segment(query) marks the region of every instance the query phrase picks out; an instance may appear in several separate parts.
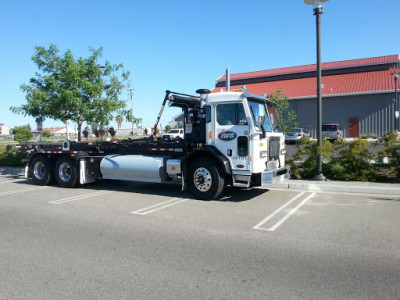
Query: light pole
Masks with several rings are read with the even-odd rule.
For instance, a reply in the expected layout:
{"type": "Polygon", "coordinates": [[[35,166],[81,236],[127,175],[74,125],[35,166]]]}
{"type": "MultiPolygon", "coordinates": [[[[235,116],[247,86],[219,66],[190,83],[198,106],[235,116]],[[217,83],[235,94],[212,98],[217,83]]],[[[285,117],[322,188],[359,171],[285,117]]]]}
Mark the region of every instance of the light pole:
{"type": "MultiPolygon", "coordinates": [[[[323,7],[322,3],[329,1],[327,0],[304,0],[304,3],[314,5],[314,14],[316,17],[316,28],[317,50],[317,137],[319,150],[322,146],[322,107],[321,84],[321,50],[320,35],[321,15],[323,12],[323,7]]],[[[317,169],[316,176],[312,179],[320,181],[326,180],[326,178],[323,174],[322,169],[322,158],[321,154],[318,154],[317,161],[317,169]]]]}
{"type": "Polygon", "coordinates": [[[395,71],[397,72],[391,73],[394,75],[395,87],[395,95],[394,108],[395,112],[394,125],[394,129],[396,132],[399,131],[398,125],[399,113],[398,103],[397,90],[397,85],[399,72],[395,71]]]}

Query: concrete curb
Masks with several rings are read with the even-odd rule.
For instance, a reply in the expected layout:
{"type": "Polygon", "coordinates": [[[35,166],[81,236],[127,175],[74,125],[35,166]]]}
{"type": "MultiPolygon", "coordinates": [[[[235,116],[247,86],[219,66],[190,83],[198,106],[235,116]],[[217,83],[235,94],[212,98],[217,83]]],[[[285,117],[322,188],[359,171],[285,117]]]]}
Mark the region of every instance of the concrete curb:
{"type": "Polygon", "coordinates": [[[307,181],[303,180],[299,182],[292,180],[287,181],[289,182],[274,184],[272,188],[293,189],[305,190],[314,191],[321,191],[343,193],[358,193],[369,194],[392,195],[400,195],[400,184],[373,183],[365,182],[337,182],[333,181],[325,182],[319,182],[307,181]]]}

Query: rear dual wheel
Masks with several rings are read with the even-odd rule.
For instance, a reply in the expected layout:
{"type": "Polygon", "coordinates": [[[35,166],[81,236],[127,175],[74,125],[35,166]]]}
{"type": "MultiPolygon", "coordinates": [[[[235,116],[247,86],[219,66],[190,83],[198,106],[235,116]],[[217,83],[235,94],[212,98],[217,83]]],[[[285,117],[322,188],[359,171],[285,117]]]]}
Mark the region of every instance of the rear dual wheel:
{"type": "Polygon", "coordinates": [[[38,156],[34,158],[30,164],[30,176],[35,184],[38,185],[47,185],[53,181],[54,177],[53,168],[53,164],[47,157],[43,156],[38,156]]]}
{"type": "Polygon", "coordinates": [[[78,183],[79,176],[78,169],[75,162],[72,158],[68,157],[62,157],[57,160],[55,167],[55,177],[60,186],[68,188],[76,186],[78,183]]]}

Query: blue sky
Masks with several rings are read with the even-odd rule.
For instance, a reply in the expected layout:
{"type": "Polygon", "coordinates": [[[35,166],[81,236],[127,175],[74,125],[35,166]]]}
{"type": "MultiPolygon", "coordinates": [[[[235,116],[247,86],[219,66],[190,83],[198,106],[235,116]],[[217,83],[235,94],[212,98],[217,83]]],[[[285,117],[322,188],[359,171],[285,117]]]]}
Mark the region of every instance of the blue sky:
{"type": "MultiPolygon", "coordinates": [[[[69,48],[76,57],[88,57],[88,47],[104,47],[103,59],[115,64],[123,63],[125,69],[131,72],[132,85],[135,90],[134,101],[134,115],[143,119],[142,126],[151,127],[155,121],[166,90],[194,94],[197,88],[213,88],[217,78],[225,73],[225,69],[229,66],[232,73],[236,73],[310,64],[316,62],[315,19],[312,6],[304,4],[303,0],[274,1],[270,0],[219,0],[168,0],[60,1],[10,1],[0,0],[0,122],[11,127],[28,124],[36,128],[34,118],[15,115],[9,110],[9,106],[20,106],[26,102],[25,96],[19,87],[33,76],[37,69],[31,60],[35,46],[47,47],[53,42],[63,54],[69,48]]],[[[322,18],[322,61],[326,62],[388,55],[400,53],[399,0],[331,0],[325,3],[322,18]]],[[[161,121],[163,127],[179,110],[170,108],[161,121]]],[[[43,127],[62,126],[58,121],[46,120],[43,127]]],[[[129,100],[127,91],[121,98],[129,100]]]]}

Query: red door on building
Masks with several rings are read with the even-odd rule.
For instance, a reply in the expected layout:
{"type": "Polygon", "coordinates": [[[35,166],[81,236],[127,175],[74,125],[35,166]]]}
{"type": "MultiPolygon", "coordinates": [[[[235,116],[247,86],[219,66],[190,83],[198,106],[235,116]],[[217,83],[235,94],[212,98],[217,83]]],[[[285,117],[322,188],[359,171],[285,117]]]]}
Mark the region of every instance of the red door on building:
{"type": "Polygon", "coordinates": [[[359,119],[357,118],[349,118],[349,137],[359,137],[359,119]]]}

